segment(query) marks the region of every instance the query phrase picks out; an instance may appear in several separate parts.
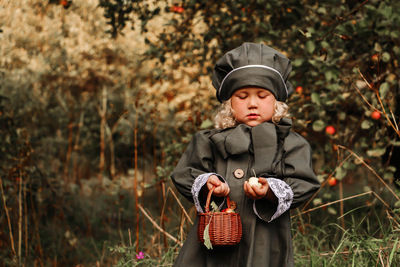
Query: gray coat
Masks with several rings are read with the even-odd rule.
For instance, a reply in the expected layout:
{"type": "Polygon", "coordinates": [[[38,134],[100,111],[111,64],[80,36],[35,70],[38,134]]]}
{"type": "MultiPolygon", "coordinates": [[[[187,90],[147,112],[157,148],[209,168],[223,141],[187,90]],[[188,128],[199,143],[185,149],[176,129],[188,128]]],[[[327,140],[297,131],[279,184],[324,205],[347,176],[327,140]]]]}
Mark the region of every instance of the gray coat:
{"type": "MultiPolygon", "coordinates": [[[[319,188],[319,183],[313,171],[311,161],[311,149],[306,140],[298,134],[290,131],[292,121],[284,119],[277,125],[268,122],[252,127],[242,124],[235,127],[222,130],[206,130],[196,133],[172,174],[172,179],[179,192],[189,200],[193,202],[191,190],[195,179],[201,174],[214,172],[224,177],[230,188],[230,198],[238,204],[236,210],[240,215],[242,220],[243,236],[239,245],[231,247],[207,249],[198,241],[196,230],[197,222],[189,233],[176,261],[174,266],[230,266],[246,267],[257,266],[294,266],[291,236],[290,214],[288,210],[272,221],[268,222],[276,210],[277,206],[266,200],[256,200],[253,206],[254,200],[247,198],[244,193],[243,182],[256,173],[257,177],[274,177],[282,180],[289,185],[293,193],[293,200],[290,208],[297,207],[309,199],[312,194],[319,188]],[[235,178],[234,171],[239,168],[244,170],[245,175],[242,179],[235,178]],[[257,217],[253,208],[257,209],[257,217]]],[[[204,208],[204,194],[200,201],[204,208]]]]}

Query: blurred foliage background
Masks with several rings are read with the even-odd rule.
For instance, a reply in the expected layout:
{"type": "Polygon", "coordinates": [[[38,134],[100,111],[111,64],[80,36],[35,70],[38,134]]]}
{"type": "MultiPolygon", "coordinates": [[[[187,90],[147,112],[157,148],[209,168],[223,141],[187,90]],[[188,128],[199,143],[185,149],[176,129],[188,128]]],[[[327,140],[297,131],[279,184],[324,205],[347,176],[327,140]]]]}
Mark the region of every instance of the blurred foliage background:
{"type": "Polygon", "coordinates": [[[295,130],[305,137],[313,147],[314,168],[322,184],[322,190],[305,206],[293,212],[293,231],[297,266],[325,263],[329,266],[379,264],[386,266],[399,263],[400,153],[399,108],[400,2],[392,0],[324,0],[173,1],[94,0],[80,1],[1,0],[0,5],[0,194],[0,261],[6,266],[103,266],[170,265],[196,213],[189,203],[180,201],[169,181],[169,175],[194,131],[212,126],[213,115],[218,105],[210,80],[211,69],[221,55],[245,41],[266,43],[292,59],[293,70],[290,80],[296,89],[288,102],[295,130]],[[310,247],[317,252],[310,255],[310,247]]]}

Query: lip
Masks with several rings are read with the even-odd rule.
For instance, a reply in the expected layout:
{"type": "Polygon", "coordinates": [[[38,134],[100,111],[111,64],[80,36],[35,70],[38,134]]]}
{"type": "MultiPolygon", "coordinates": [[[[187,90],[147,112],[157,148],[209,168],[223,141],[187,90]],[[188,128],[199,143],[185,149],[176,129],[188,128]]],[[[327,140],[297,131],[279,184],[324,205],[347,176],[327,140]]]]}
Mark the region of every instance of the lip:
{"type": "Polygon", "coordinates": [[[247,118],[252,119],[257,119],[260,115],[255,113],[251,113],[247,115],[247,118]]]}

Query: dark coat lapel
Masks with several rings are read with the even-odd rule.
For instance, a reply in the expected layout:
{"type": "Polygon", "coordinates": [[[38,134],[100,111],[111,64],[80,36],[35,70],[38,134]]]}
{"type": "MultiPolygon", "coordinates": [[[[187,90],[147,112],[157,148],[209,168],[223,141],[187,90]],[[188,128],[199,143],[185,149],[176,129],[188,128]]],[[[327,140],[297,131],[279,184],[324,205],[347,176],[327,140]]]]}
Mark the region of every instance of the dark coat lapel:
{"type": "Polygon", "coordinates": [[[256,174],[267,173],[271,173],[272,168],[272,164],[276,156],[277,150],[277,136],[276,132],[275,125],[271,123],[262,123],[252,128],[251,134],[255,161],[254,166],[254,170],[256,174]]]}
{"type": "Polygon", "coordinates": [[[288,135],[292,125],[290,119],[282,119],[280,123],[276,125],[270,122],[266,122],[253,127],[242,124],[238,125],[237,127],[225,129],[212,135],[210,138],[223,158],[226,159],[232,155],[239,155],[245,153],[251,152],[256,160],[254,166],[254,171],[258,174],[275,174],[276,167],[276,163],[280,161],[284,138],[288,135]]]}
{"type": "Polygon", "coordinates": [[[237,127],[224,130],[211,136],[211,139],[224,159],[231,155],[238,155],[244,153],[248,153],[250,146],[251,142],[250,135],[250,129],[252,128],[244,124],[239,124],[237,127]]]}

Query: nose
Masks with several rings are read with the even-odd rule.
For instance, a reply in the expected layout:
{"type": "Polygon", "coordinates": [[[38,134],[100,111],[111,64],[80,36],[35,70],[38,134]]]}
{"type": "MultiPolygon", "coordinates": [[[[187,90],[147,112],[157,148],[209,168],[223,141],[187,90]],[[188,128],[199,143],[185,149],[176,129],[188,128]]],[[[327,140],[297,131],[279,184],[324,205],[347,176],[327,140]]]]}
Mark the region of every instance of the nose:
{"type": "Polygon", "coordinates": [[[248,107],[249,109],[256,108],[257,108],[257,98],[253,96],[250,96],[249,98],[248,107]]]}

